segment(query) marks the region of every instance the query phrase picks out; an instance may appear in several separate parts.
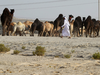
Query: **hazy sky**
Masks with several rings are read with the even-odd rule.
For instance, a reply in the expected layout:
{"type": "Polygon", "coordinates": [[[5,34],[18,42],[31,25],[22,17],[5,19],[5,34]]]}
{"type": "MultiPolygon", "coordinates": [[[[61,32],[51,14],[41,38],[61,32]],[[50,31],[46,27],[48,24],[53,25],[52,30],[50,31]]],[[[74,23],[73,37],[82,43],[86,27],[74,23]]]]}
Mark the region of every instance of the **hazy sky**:
{"type": "Polygon", "coordinates": [[[87,17],[89,15],[93,16],[91,17],[94,18],[98,19],[98,0],[1,0],[0,3],[0,15],[5,7],[6,7],[10,9],[15,9],[15,11],[14,16],[18,18],[34,19],[39,18],[41,20],[52,20],[52,21],[56,19],[61,12],[64,16],[68,17],[68,15],[72,14],[75,18],[76,16],[87,17]]]}

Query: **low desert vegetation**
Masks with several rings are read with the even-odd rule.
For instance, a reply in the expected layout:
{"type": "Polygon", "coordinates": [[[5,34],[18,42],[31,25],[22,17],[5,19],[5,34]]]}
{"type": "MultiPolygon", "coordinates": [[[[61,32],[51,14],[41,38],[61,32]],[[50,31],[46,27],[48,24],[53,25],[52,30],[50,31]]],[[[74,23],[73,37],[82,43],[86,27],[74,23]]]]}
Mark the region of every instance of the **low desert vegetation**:
{"type": "Polygon", "coordinates": [[[33,55],[42,56],[44,56],[45,52],[46,52],[45,47],[37,46],[35,51],[33,51],[33,55]]]}
{"type": "Polygon", "coordinates": [[[7,52],[11,50],[7,47],[6,48],[4,44],[0,44],[0,52],[7,52]]]}
{"type": "Polygon", "coordinates": [[[75,50],[71,50],[71,53],[75,53],[75,50]]]}
{"type": "Polygon", "coordinates": [[[22,49],[25,49],[27,47],[23,46],[22,45],[22,49]]]}
{"type": "Polygon", "coordinates": [[[55,58],[59,58],[59,55],[55,55],[55,58]]]}
{"type": "Polygon", "coordinates": [[[18,50],[14,50],[13,54],[19,54],[21,52],[18,50]]]}
{"type": "Polygon", "coordinates": [[[94,58],[92,59],[100,59],[100,53],[98,52],[96,53],[94,53],[92,57],[94,58]]]}
{"type": "Polygon", "coordinates": [[[66,58],[70,58],[71,56],[71,54],[67,54],[63,56],[66,58]]]}

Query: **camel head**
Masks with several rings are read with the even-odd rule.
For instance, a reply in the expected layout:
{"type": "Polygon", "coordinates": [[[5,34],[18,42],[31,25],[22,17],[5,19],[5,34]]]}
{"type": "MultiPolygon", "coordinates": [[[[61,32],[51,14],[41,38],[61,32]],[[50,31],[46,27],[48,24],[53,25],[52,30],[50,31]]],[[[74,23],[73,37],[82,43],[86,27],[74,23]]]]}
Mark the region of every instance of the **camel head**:
{"type": "Polygon", "coordinates": [[[13,14],[15,10],[13,9],[9,9],[11,10],[11,14],[13,14]]]}
{"type": "Polygon", "coordinates": [[[73,15],[69,15],[69,20],[70,20],[75,17],[73,15]]]}

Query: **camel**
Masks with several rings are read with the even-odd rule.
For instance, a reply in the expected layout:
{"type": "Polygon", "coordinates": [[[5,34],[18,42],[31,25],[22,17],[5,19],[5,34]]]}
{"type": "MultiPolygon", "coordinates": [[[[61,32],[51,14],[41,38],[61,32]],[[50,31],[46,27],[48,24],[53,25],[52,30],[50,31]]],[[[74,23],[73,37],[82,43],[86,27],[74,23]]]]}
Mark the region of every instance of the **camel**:
{"type": "MultiPolygon", "coordinates": [[[[60,28],[64,23],[64,21],[63,14],[59,14],[59,15],[54,21],[54,29],[56,29],[56,33],[55,34],[57,34],[57,29],[60,25],[60,28]]],[[[60,32],[59,35],[60,37],[60,32]]],[[[58,35],[56,35],[56,36],[57,36],[58,35]]]]}
{"type": "Polygon", "coordinates": [[[33,22],[29,21],[25,21],[23,24],[25,24],[25,33],[28,33],[26,34],[30,33],[30,29],[33,22]]]}
{"type": "Polygon", "coordinates": [[[46,26],[42,24],[44,23],[38,20],[40,19],[36,18],[31,27],[30,32],[31,32],[30,36],[34,36],[34,33],[36,29],[38,32],[38,36],[43,36],[44,31],[45,27],[46,26]]]}
{"type": "Polygon", "coordinates": [[[52,37],[54,25],[53,24],[48,22],[47,20],[45,23],[43,23],[45,26],[45,35],[46,37],[48,33],[50,37],[51,35],[52,37]]]}
{"type": "Polygon", "coordinates": [[[72,20],[70,23],[70,35],[72,38],[73,34],[73,29],[74,21],[76,20],[72,20]]]}
{"type": "Polygon", "coordinates": [[[16,32],[16,34],[19,33],[21,37],[22,35],[23,37],[23,33],[26,37],[25,30],[25,24],[24,24],[20,22],[16,22],[18,23],[14,23],[13,31],[12,35],[15,35],[16,32]]]}
{"type": "Polygon", "coordinates": [[[73,33],[73,24],[75,20],[73,20],[71,19],[75,17],[73,15],[69,15],[68,20],[70,24],[70,34],[72,38],[73,34],[72,36],[73,33]],[[72,20],[72,21],[71,22],[71,20],[72,20]]]}
{"type": "Polygon", "coordinates": [[[13,16],[14,12],[14,9],[11,9],[11,11],[8,10],[8,8],[5,8],[3,11],[2,15],[1,16],[2,29],[2,36],[5,36],[6,29],[7,31],[7,35],[9,35],[8,31],[10,24],[12,21],[13,16]]]}

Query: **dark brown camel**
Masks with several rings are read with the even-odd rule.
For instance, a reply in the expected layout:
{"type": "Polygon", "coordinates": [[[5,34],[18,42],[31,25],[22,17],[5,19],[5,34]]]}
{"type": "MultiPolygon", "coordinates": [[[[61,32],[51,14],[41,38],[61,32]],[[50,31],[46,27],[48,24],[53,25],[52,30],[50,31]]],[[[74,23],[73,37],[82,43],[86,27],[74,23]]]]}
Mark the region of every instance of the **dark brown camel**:
{"type": "Polygon", "coordinates": [[[86,37],[89,36],[91,37],[91,34],[93,31],[94,24],[91,18],[91,16],[88,16],[84,23],[86,33],[86,37]]]}
{"type": "Polygon", "coordinates": [[[92,19],[94,25],[93,30],[93,36],[95,37],[99,36],[99,32],[100,28],[99,21],[95,19],[92,19]]]}
{"type": "Polygon", "coordinates": [[[6,35],[5,34],[6,29],[7,29],[7,34],[8,36],[8,31],[10,24],[12,21],[14,10],[15,9],[11,9],[11,11],[8,10],[8,8],[5,8],[3,11],[3,12],[1,16],[2,29],[2,36],[6,35]],[[8,28],[6,28],[6,27],[7,27],[8,28]]]}
{"type": "MultiPolygon", "coordinates": [[[[63,14],[59,14],[59,16],[55,19],[54,24],[54,31],[56,28],[56,32],[57,34],[57,29],[60,25],[60,28],[64,23],[64,21],[63,14]]],[[[56,36],[57,36],[57,35],[56,34],[56,36]]]]}
{"type": "Polygon", "coordinates": [[[79,16],[75,18],[74,24],[73,28],[74,26],[73,34],[74,32],[74,38],[76,36],[78,37],[83,34],[82,33],[81,31],[80,33],[80,28],[81,30],[82,31],[83,31],[82,21],[80,16],[79,16]]]}
{"type": "Polygon", "coordinates": [[[43,22],[39,21],[39,19],[37,17],[31,26],[31,30],[30,28],[31,35],[29,36],[34,36],[35,29],[36,30],[38,31],[38,36],[43,36],[44,30],[45,25],[43,25],[43,22]]]}

